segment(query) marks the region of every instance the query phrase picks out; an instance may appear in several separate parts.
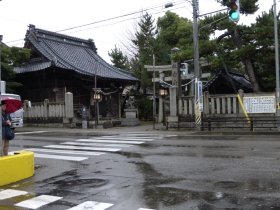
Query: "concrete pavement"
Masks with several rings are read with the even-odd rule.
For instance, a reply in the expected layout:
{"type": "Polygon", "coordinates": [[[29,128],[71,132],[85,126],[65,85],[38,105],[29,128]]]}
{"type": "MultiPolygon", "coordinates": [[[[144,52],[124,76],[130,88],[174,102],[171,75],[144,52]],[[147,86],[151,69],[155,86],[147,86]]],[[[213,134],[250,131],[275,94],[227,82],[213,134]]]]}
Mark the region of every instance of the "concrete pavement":
{"type": "Polygon", "coordinates": [[[175,133],[181,135],[280,135],[280,131],[274,131],[276,130],[270,131],[271,130],[256,131],[240,130],[223,129],[211,131],[201,131],[195,128],[179,128],[181,129],[174,128],[170,128],[166,131],[166,127],[161,124],[155,124],[155,130],[152,122],[141,122],[141,124],[137,126],[131,126],[127,127],[119,126],[104,129],[102,125],[98,125],[96,129],[94,126],[86,129],[80,128],[73,128],[57,127],[35,126],[37,127],[27,125],[21,128],[16,128],[15,132],[25,132],[44,131],[74,133],[83,133],[88,134],[92,133],[99,134],[116,134],[123,133],[142,132],[164,134],[175,133]]]}

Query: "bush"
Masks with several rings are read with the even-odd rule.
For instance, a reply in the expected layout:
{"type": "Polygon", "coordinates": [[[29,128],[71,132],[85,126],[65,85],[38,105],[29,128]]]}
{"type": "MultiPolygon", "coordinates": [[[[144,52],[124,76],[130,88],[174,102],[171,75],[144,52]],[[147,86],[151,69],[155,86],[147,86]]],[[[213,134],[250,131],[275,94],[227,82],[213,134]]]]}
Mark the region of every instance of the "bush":
{"type": "Polygon", "coordinates": [[[148,98],[147,96],[143,95],[142,96],[138,96],[136,99],[136,103],[138,108],[139,114],[139,119],[144,120],[152,120],[153,118],[153,101],[148,98]]]}

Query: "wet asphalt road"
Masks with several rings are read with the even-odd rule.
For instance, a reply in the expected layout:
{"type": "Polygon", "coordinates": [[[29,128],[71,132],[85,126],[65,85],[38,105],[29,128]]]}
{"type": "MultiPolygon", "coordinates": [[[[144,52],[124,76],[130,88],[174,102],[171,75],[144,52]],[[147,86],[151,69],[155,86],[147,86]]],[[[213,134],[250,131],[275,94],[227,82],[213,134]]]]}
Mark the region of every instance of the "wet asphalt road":
{"type": "MultiPolygon", "coordinates": [[[[93,201],[111,205],[112,206],[95,209],[124,210],[138,210],[142,208],[162,210],[179,210],[252,209],[280,209],[280,144],[278,135],[205,135],[189,135],[175,132],[170,134],[161,131],[157,134],[145,132],[112,134],[92,134],[51,132],[41,133],[17,134],[16,139],[11,142],[11,151],[34,148],[39,150],[35,152],[35,160],[36,168],[34,177],[6,186],[0,187],[1,190],[13,189],[28,192],[27,194],[7,199],[0,200],[0,210],[30,209],[14,206],[18,203],[40,195],[48,195],[61,197],[56,201],[45,205],[37,209],[50,210],[64,210],[81,204],[87,201],[93,201]],[[120,149],[117,151],[103,151],[91,150],[94,148],[107,148],[120,149]],[[81,160],[67,160],[68,156],[73,158],[82,157],[87,159],[81,160]],[[118,144],[113,141],[125,141],[118,144]],[[62,149],[62,153],[53,153],[58,151],[62,149]],[[66,159],[60,159],[62,155],[66,159]]],[[[89,207],[84,209],[94,209],[89,207]]]]}

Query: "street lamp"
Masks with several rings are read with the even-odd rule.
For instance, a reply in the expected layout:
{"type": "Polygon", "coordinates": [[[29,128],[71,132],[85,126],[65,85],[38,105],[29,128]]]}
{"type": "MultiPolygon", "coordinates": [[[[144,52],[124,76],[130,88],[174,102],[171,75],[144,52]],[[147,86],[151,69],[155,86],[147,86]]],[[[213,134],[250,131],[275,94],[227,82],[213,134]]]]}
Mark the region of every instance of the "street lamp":
{"type": "Polygon", "coordinates": [[[166,125],[165,112],[165,96],[169,95],[168,94],[168,89],[161,86],[159,90],[159,95],[162,97],[163,101],[163,124],[166,125]]]}
{"type": "Polygon", "coordinates": [[[101,99],[101,94],[99,93],[95,93],[93,97],[94,100],[96,101],[100,101],[101,99]]]}
{"type": "Polygon", "coordinates": [[[102,98],[101,94],[96,91],[96,88],[95,90],[96,92],[94,93],[93,98],[93,99],[95,103],[95,127],[96,129],[99,122],[99,109],[98,104],[99,106],[99,100],[100,102],[102,98]]]}

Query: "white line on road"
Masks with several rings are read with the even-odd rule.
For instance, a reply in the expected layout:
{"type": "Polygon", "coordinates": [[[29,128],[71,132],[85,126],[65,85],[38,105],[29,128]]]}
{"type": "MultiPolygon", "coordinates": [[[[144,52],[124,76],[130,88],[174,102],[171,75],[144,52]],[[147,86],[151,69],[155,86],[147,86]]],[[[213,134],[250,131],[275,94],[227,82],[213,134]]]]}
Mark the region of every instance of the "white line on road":
{"type": "Polygon", "coordinates": [[[156,210],[154,209],[150,209],[144,208],[140,208],[137,210],[156,210]]]}
{"type": "Polygon", "coordinates": [[[93,210],[104,210],[114,205],[109,203],[104,203],[92,201],[87,201],[77,206],[73,207],[67,210],[84,210],[88,209],[93,210]]]}
{"type": "Polygon", "coordinates": [[[6,190],[0,191],[0,200],[8,199],[9,198],[16,197],[21,195],[25,195],[29,193],[25,191],[14,190],[12,189],[8,189],[6,190]]]}
{"type": "Polygon", "coordinates": [[[90,139],[103,140],[115,140],[130,141],[152,141],[155,139],[149,138],[135,137],[131,137],[123,136],[125,137],[116,136],[118,137],[114,136],[104,136],[100,137],[93,137],[90,139]]]}
{"type": "Polygon", "coordinates": [[[34,198],[23,201],[16,204],[15,205],[15,206],[22,207],[30,209],[36,209],[40,207],[56,201],[62,198],[62,197],[53,196],[45,195],[40,195],[42,196],[34,197],[34,198]]]}
{"type": "Polygon", "coordinates": [[[85,146],[99,146],[114,147],[129,147],[132,145],[122,144],[110,144],[94,143],[88,143],[72,142],[64,142],[60,144],[66,145],[70,145],[85,146]]]}
{"type": "Polygon", "coordinates": [[[15,134],[19,135],[24,134],[35,134],[49,132],[47,131],[32,131],[28,132],[16,132],[15,134]]]}
{"type": "Polygon", "coordinates": [[[121,150],[121,148],[110,148],[94,147],[87,147],[75,146],[59,145],[48,145],[43,147],[47,148],[51,148],[66,149],[82,150],[97,151],[103,151],[112,152],[116,152],[121,150]]]}
{"type": "Polygon", "coordinates": [[[89,142],[104,143],[115,143],[130,144],[142,144],[146,142],[141,141],[127,141],[111,140],[107,140],[103,139],[105,140],[97,139],[79,139],[75,141],[82,142],[89,142]]]}
{"type": "Polygon", "coordinates": [[[124,134],[123,132],[121,135],[127,135],[136,136],[134,135],[141,136],[159,136],[159,134],[150,134],[143,132],[145,133],[141,132],[142,133],[136,132],[128,132],[124,134]]]}
{"type": "Polygon", "coordinates": [[[33,148],[28,148],[27,150],[38,152],[56,153],[59,154],[68,154],[79,155],[83,155],[96,156],[105,154],[107,153],[101,152],[92,152],[82,151],[66,150],[55,150],[49,149],[33,148]]]}
{"type": "Polygon", "coordinates": [[[42,154],[36,153],[33,155],[37,158],[41,158],[56,159],[62,160],[77,161],[82,161],[88,159],[88,157],[78,157],[68,156],[56,155],[42,154]]]}

